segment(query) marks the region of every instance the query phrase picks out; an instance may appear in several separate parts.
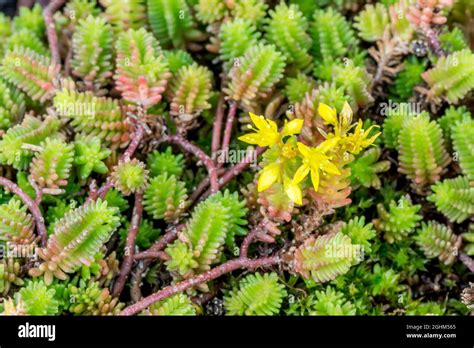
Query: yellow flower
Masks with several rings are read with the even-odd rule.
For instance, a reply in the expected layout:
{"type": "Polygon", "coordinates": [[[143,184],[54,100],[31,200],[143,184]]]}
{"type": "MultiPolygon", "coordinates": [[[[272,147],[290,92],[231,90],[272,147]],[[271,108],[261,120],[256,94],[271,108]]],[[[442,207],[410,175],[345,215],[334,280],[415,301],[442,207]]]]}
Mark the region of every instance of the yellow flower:
{"type": "Polygon", "coordinates": [[[318,107],[318,111],[321,117],[322,117],[326,124],[331,124],[334,128],[334,133],[336,137],[344,137],[347,133],[354,125],[352,125],[352,119],[353,113],[351,108],[349,104],[345,102],[341,111],[338,118],[336,110],[321,102],[318,107]]]}
{"type": "Polygon", "coordinates": [[[360,151],[374,143],[378,136],[380,136],[381,132],[376,133],[376,134],[369,138],[368,137],[373,128],[377,127],[379,126],[374,125],[365,130],[362,129],[363,124],[361,120],[359,120],[355,129],[354,132],[347,137],[344,142],[347,143],[350,152],[357,155],[360,151]]]}
{"type": "Polygon", "coordinates": [[[279,162],[273,163],[268,165],[264,167],[260,173],[260,176],[258,182],[258,192],[264,191],[271,187],[275,182],[280,181],[282,176],[281,166],[279,162]]]}
{"type": "Polygon", "coordinates": [[[320,170],[327,173],[335,175],[339,175],[341,174],[337,166],[330,162],[330,157],[326,155],[327,152],[336,146],[340,139],[335,137],[325,141],[316,147],[315,148],[311,148],[299,142],[298,143],[298,148],[303,158],[303,165],[297,170],[293,179],[293,183],[297,184],[304,180],[309,173],[311,173],[311,178],[315,192],[317,191],[319,186],[320,170]]]}
{"type": "Polygon", "coordinates": [[[278,131],[277,124],[273,121],[262,116],[258,116],[250,112],[249,113],[250,117],[256,128],[249,126],[255,133],[246,134],[238,138],[240,140],[251,144],[255,144],[262,147],[269,146],[279,143],[285,136],[299,134],[305,120],[295,119],[289,122],[286,122],[281,132],[278,131]]]}
{"type": "Polygon", "coordinates": [[[299,205],[302,205],[302,193],[301,189],[294,179],[292,180],[288,178],[285,178],[284,183],[284,188],[285,192],[290,199],[295,203],[299,205]]]}

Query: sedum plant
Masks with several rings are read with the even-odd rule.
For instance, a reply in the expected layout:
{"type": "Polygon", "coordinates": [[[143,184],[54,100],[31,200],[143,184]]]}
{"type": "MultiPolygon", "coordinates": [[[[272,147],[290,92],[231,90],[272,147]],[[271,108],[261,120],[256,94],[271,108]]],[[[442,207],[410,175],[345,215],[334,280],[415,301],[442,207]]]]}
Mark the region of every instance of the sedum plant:
{"type": "Polygon", "coordinates": [[[389,243],[406,238],[409,234],[413,232],[418,223],[422,218],[418,213],[421,207],[420,205],[414,204],[406,197],[402,197],[396,204],[395,201],[391,201],[389,205],[389,210],[387,211],[383,204],[376,205],[379,217],[373,221],[374,225],[378,231],[384,232],[384,237],[389,243]]]}
{"type": "Polygon", "coordinates": [[[73,36],[73,45],[74,51],[71,64],[73,69],[73,74],[88,82],[95,81],[99,86],[103,86],[107,84],[112,76],[113,65],[112,64],[113,32],[111,27],[103,18],[90,16],[85,19],[79,20],[76,30],[73,36]],[[94,56],[90,56],[90,52],[94,52],[94,56]]]}
{"type": "Polygon", "coordinates": [[[459,247],[461,240],[459,236],[454,235],[450,229],[446,226],[433,221],[426,222],[417,231],[416,241],[427,257],[431,258],[435,258],[437,257],[446,264],[452,264],[456,259],[457,250],[459,247]]]}
{"type": "Polygon", "coordinates": [[[306,278],[310,278],[319,283],[327,282],[334,279],[338,276],[346,273],[354,263],[356,263],[360,257],[360,246],[353,244],[350,237],[340,232],[333,234],[327,234],[316,238],[312,237],[308,238],[302,246],[296,250],[294,257],[294,270],[306,278]]]}
{"type": "Polygon", "coordinates": [[[0,163],[11,165],[17,169],[25,169],[28,165],[32,156],[30,152],[22,146],[25,144],[38,145],[48,137],[54,137],[59,128],[59,120],[55,117],[49,116],[42,120],[28,115],[23,119],[22,123],[8,129],[7,131],[0,141],[0,163]]]}
{"type": "Polygon", "coordinates": [[[467,49],[455,52],[446,57],[439,58],[436,66],[422,74],[423,79],[429,84],[429,96],[434,99],[439,98],[445,98],[449,103],[456,104],[467,95],[468,92],[474,88],[474,83],[471,70],[474,60],[474,55],[467,49]]]}
{"type": "Polygon", "coordinates": [[[474,211],[473,201],[474,203],[474,190],[467,177],[460,176],[453,179],[446,179],[432,186],[432,193],[427,199],[435,204],[437,209],[441,212],[451,221],[461,223],[472,215],[474,211]]]}
{"type": "Polygon", "coordinates": [[[55,228],[53,233],[48,240],[47,247],[38,250],[39,257],[45,261],[38,267],[32,268],[29,272],[30,276],[37,277],[44,275],[44,280],[46,284],[51,284],[53,277],[63,280],[67,278],[67,273],[72,273],[78,270],[83,265],[88,266],[93,262],[95,255],[110,237],[119,224],[118,209],[114,207],[109,207],[105,201],[97,200],[97,201],[77,208],[68,212],[55,224],[55,228]]]}
{"type": "Polygon", "coordinates": [[[126,101],[148,107],[152,106],[159,102],[168,82],[169,72],[166,60],[163,56],[159,44],[152,35],[142,28],[139,30],[130,29],[126,32],[122,32],[117,39],[115,48],[117,53],[117,65],[114,77],[118,89],[126,101]]]}
{"type": "Polygon", "coordinates": [[[191,316],[196,315],[196,310],[194,306],[190,300],[186,295],[182,294],[178,294],[171,297],[162,301],[160,301],[150,306],[148,310],[144,314],[152,315],[157,316],[191,316]]]}
{"type": "Polygon", "coordinates": [[[452,130],[452,135],[453,147],[456,152],[456,156],[463,173],[467,177],[470,182],[474,182],[474,119],[465,117],[464,119],[456,123],[452,130]]]}
{"type": "Polygon", "coordinates": [[[241,103],[246,107],[251,108],[258,98],[265,97],[279,80],[283,77],[283,72],[285,65],[285,57],[278,51],[274,45],[266,45],[260,44],[250,47],[245,53],[238,63],[233,67],[229,73],[230,81],[228,85],[224,90],[229,97],[234,100],[241,103]],[[247,73],[249,70],[255,72],[252,74],[247,73]]]}
{"type": "Polygon", "coordinates": [[[417,186],[423,186],[427,184],[431,184],[439,180],[445,169],[451,160],[446,150],[441,129],[435,121],[430,121],[429,116],[423,113],[415,117],[409,117],[402,125],[398,138],[399,160],[400,164],[399,171],[407,176],[417,186]]]}
{"type": "Polygon", "coordinates": [[[18,200],[13,198],[7,203],[0,204],[0,241],[5,242],[10,242],[18,244],[29,244],[35,241],[36,237],[34,234],[33,227],[34,224],[32,216],[26,212],[26,207],[18,200]]]}
{"type": "Polygon", "coordinates": [[[472,270],[474,215],[472,125],[472,20],[474,12],[468,0],[315,1],[311,0],[72,0],[51,2],[51,6],[21,6],[13,18],[0,14],[0,195],[0,245],[4,257],[0,262],[0,312],[4,315],[157,315],[467,315],[472,309],[470,277],[472,270]]]}
{"type": "Polygon", "coordinates": [[[178,154],[176,155],[172,153],[171,147],[167,147],[166,150],[161,152],[156,150],[149,154],[147,158],[147,164],[150,171],[150,176],[154,177],[165,173],[176,176],[176,177],[180,177],[183,171],[184,163],[183,154],[178,154]]]}
{"type": "Polygon", "coordinates": [[[268,273],[263,275],[257,273],[246,277],[239,282],[239,289],[231,292],[225,299],[225,305],[228,315],[273,315],[278,314],[283,300],[287,293],[282,285],[278,281],[278,276],[274,273],[268,273]]]}
{"type": "Polygon", "coordinates": [[[41,187],[56,189],[67,185],[67,180],[71,171],[74,153],[74,148],[72,144],[65,144],[62,140],[56,139],[50,140],[48,137],[44,142],[39,145],[41,149],[32,160],[30,167],[31,178],[41,187]]]}
{"type": "Polygon", "coordinates": [[[55,90],[54,79],[57,77],[60,67],[51,62],[51,58],[39,54],[29,48],[24,48],[23,46],[19,46],[8,52],[3,58],[0,70],[2,76],[8,81],[16,86],[28,95],[31,99],[43,102],[53,97],[55,90]]]}
{"type": "Polygon", "coordinates": [[[201,35],[194,27],[194,21],[191,15],[189,7],[185,0],[168,1],[164,0],[147,0],[148,20],[150,26],[155,36],[164,47],[184,48],[187,40],[192,40],[201,35]]]}
{"type": "Polygon", "coordinates": [[[168,221],[174,221],[179,218],[187,204],[187,193],[184,182],[178,180],[175,175],[170,175],[166,172],[150,179],[149,184],[145,190],[144,195],[144,206],[146,211],[155,219],[164,219],[168,221]]]}
{"type": "Polygon", "coordinates": [[[268,21],[266,29],[266,37],[268,41],[276,45],[281,52],[286,52],[285,56],[288,63],[294,63],[296,67],[304,71],[311,69],[311,64],[312,58],[308,52],[312,44],[312,40],[307,33],[308,25],[307,21],[303,14],[296,5],[292,5],[288,6],[283,3],[269,12],[270,19],[268,21]]]}

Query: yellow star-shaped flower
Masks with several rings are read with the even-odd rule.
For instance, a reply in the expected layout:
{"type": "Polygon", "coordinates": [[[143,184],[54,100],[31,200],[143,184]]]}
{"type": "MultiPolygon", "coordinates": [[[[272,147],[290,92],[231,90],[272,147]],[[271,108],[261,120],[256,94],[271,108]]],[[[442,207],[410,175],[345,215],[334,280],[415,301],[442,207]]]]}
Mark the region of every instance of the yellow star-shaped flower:
{"type": "Polygon", "coordinates": [[[282,131],[278,131],[277,124],[273,121],[262,116],[258,116],[250,112],[249,113],[250,117],[256,128],[249,127],[256,132],[252,133],[246,134],[238,138],[240,140],[250,144],[254,144],[262,147],[269,146],[279,143],[285,136],[299,134],[303,125],[304,121],[300,119],[295,119],[287,123],[286,121],[282,131]]]}
{"type": "Polygon", "coordinates": [[[339,138],[335,137],[321,143],[321,144],[314,148],[310,148],[302,143],[298,142],[298,149],[303,157],[303,163],[297,170],[293,179],[293,182],[297,184],[304,180],[309,173],[311,174],[311,178],[315,192],[318,190],[320,178],[319,171],[322,171],[330,174],[337,175],[341,174],[338,168],[330,161],[330,157],[325,154],[337,145],[339,138]]]}

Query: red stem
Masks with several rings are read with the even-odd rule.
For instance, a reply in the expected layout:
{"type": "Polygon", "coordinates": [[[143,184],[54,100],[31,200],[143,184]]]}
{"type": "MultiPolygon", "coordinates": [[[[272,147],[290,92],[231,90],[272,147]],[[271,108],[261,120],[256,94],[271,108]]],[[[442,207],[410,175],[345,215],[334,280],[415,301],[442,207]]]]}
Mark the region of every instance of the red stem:
{"type": "Polygon", "coordinates": [[[162,237],[147,250],[143,252],[135,254],[135,260],[143,259],[154,258],[158,252],[162,250],[170,243],[174,241],[177,237],[178,232],[184,229],[185,225],[181,224],[168,230],[162,237]]]}
{"type": "MultiPolygon", "coordinates": [[[[222,158],[227,158],[227,154],[230,142],[232,131],[233,124],[237,109],[237,103],[231,101],[231,105],[228,114],[225,127],[223,140],[222,149],[222,158]]],[[[219,167],[223,166],[224,163],[219,163],[219,167]]]]}
{"type": "MultiPolygon", "coordinates": [[[[257,147],[254,153],[250,153],[240,162],[232,167],[219,179],[218,184],[218,190],[224,186],[234,178],[242,172],[249,167],[252,162],[253,158],[257,157],[262,154],[265,150],[265,148],[257,147]]],[[[200,198],[204,199],[208,197],[212,192],[209,190],[202,194],[204,195],[200,198]]]]}
{"type": "Polygon", "coordinates": [[[61,61],[58,44],[58,39],[54,22],[53,14],[64,4],[65,0],[51,0],[49,4],[45,7],[43,12],[47,33],[48,40],[51,52],[52,59],[53,63],[58,64],[56,65],[61,65],[61,61]]]}
{"type": "MultiPolygon", "coordinates": [[[[124,153],[121,156],[119,160],[120,161],[128,160],[132,157],[140,143],[144,135],[144,128],[142,124],[138,123],[135,131],[132,137],[132,139],[124,153]]],[[[88,201],[94,200],[98,197],[104,199],[108,191],[113,187],[113,183],[110,174],[106,180],[105,184],[99,188],[96,192],[91,192],[91,195],[89,195],[88,201]]]]}
{"type": "Polygon", "coordinates": [[[213,160],[201,149],[197,146],[190,142],[181,135],[177,134],[178,135],[169,135],[165,137],[164,141],[174,144],[178,145],[184,150],[192,154],[198,158],[206,167],[208,171],[210,180],[211,189],[211,193],[215,193],[219,190],[218,179],[218,173],[217,168],[213,160]]]}
{"type": "Polygon", "coordinates": [[[256,259],[250,259],[242,257],[227,262],[217,267],[190,279],[182,281],[176,284],[167,287],[155,293],[124,309],[121,313],[121,315],[128,316],[134,315],[156,302],[162,300],[196,286],[197,285],[211,281],[225,274],[241,268],[252,270],[261,267],[268,267],[280,263],[280,260],[278,256],[272,256],[256,259]]]}
{"type": "Polygon", "coordinates": [[[263,223],[261,222],[250,231],[244,239],[241,245],[240,250],[240,257],[248,258],[248,250],[250,245],[255,239],[255,238],[259,232],[260,227],[263,223]]]}
{"type": "Polygon", "coordinates": [[[47,233],[45,225],[44,218],[39,208],[38,204],[13,182],[5,178],[0,176],[0,185],[4,187],[9,191],[12,192],[18,196],[28,208],[34,218],[38,234],[41,239],[41,244],[44,248],[46,246],[47,238],[47,233]]]}
{"type": "Polygon", "coordinates": [[[219,150],[220,146],[220,140],[222,128],[223,119],[224,115],[224,97],[222,93],[219,99],[217,107],[215,120],[213,125],[212,142],[212,153],[213,155],[219,150]]]}
{"type": "Polygon", "coordinates": [[[124,251],[124,257],[122,262],[122,266],[116,282],[115,282],[112,293],[112,296],[119,296],[123,289],[132,268],[134,256],[135,242],[137,234],[139,230],[140,223],[142,218],[143,210],[143,193],[136,193],[135,198],[135,203],[132,215],[129,231],[126,239],[126,243],[124,251]]]}
{"type": "Polygon", "coordinates": [[[474,272],[474,260],[466,254],[462,252],[459,254],[459,258],[463,263],[470,271],[470,272],[474,272]]]}
{"type": "Polygon", "coordinates": [[[140,253],[136,255],[135,255],[134,259],[137,261],[148,259],[159,259],[163,261],[169,261],[170,259],[169,255],[167,253],[163,251],[155,251],[157,252],[149,251],[145,251],[147,252],[140,253]]]}
{"type": "MultiPolygon", "coordinates": [[[[191,203],[190,207],[191,206],[196,202],[201,195],[208,187],[210,183],[210,179],[208,175],[200,182],[196,188],[192,193],[189,199],[191,203]]],[[[221,174],[225,173],[225,169],[221,167],[218,171],[218,176],[223,175],[221,174]]]]}

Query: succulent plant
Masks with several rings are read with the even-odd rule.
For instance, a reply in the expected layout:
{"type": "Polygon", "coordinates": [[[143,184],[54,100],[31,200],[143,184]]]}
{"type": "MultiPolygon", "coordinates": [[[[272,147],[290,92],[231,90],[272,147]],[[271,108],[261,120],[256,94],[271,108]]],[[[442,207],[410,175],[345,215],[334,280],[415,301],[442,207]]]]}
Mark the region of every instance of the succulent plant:
{"type": "Polygon", "coordinates": [[[148,177],[148,172],[145,167],[144,163],[136,159],[121,161],[114,168],[111,175],[112,180],[115,188],[123,194],[126,195],[130,195],[132,193],[139,193],[143,192],[147,185],[148,177]]]}
{"type": "Polygon", "coordinates": [[[103,161],[111,154],[111,151],[102,147],[100,138],[96,137],[81,137],[75,141],[75,149],[74,164],[78,167],[79,177],[83,180],[87,179],[91,174],[93,172],[104,174],[108,172],[108,168],[103,161]]]}
{"type": "Polygon", "coordinates": [[[144,26],[146,22],[146,15],[145,0],[124,0],[119,3],[112,0],[99,0],[101,5],[105,7],[105,11],[104,15],[107,20],[113,27],[116,32],[129,29],[138,29],[144,26]]]}
{"type": "Polygon", "coordinates": [[[180,68],[177,72],[174,80],[171,84],[169,89],[170,99],[170,113],[175,119],[175,123],[179,130],[186,130],[190,128],[196,123],[196,119],[202,111],[211,108],[209,101],[212,84],[212,76],[209,70],[194,63],[194,64],[180,68]]]}
{"type": "Polygon", "coordinates": [[[311,69],[312,58],[308,52],[312,44],[312,40],[307,33],[308,24],[306,19],[296,5],[287,5],[282,3],[269,12],[269,18],[266,29],[266,38],[278,48],[281,52],[285,52],[285,56],[288,63],[294,63],[296,67],[305,71],[311,69]]]}
{"type": "Polygon", "coordinates": [[[398,137],[399,161],[400,164],[399,171],[407,176],[415,185],[420,186],[433,183],[439,180],[445,169],[451,160],[446,150],[442,132],[438,124],[434,121],[430,121],[429,117],[425,112],[415,117],[409,117],[403,124],[398,137]]]}
{"type": "Polygon", "coordinates": [[[156,38],[164,47],[168,48],[172,47],[177,48],[184,48],[187,40],[192,40],[201,35],[194,27],[194,22],[189,8],[185,0],[168,1],[166,0],[147,0],[148,14],[148,18],[149,24],[156,38]]]}
{"type": "Polygon", "coordinates": [[[224,90],[230,98],[236,101],[241,102],[247,107],[251,108],[253,103],[260,97],[266,96],[271,90],[275,83],[279,81],[283,76],[283,72],[285,65],[285,59],[283,55],[277,51],[275,46],[271,45],[259,44],[249,48],[245,53],[238,64],[232,68],[229,74],[230,78],[229,84],[224,90]],[[249,74],[249,71],[253,71],[253,74],[249,74]]]}
{"type": "Polygon", "coordinates": [[[378,147],[372,147],[365,152],[353,162],[349,164],[351,171],[351,178],[354,185],[361,185],[365,187],[373,187],[380,190],[381,182],[379,177],[377,174],[388,171],[390,167],[390,162],[386,160],[382,161],[378,161],[381,155],[381,149],[378,147]]]}
{"type": "Polygon", "coordinates": [[[149,184],[145,190],[144,195],[144,209],[155,219],[164,219],[167,221],[175,221],[180,216],[187,205],[187,195],[184,182],[178,180],[175,175],[170,175],[166,172],[150,179],[149,184]]]}
{"type": "Polygon", "coordinates": [[[382,204],[377,205],[377,207],[379,218],[373,221],[374,225],[378,231],[384,232],[384,237],[390,244],[397,240],[401,240],[413,232],[418,223],[423,218],[418,213],[421,207],[420,205],[413,205],[408,198],[402,197],[396,204],[395,201],[391,201],[389,205],[389,210],[388,212],[382,204]]]}
{"type": "Polygon", "coordinates": [[[225,306],[228,315],[273,315],[278,314],[283,300],[287,293],[284,287],[279,283],[276,273],[268,273],[264,274],[256,273],[247,276],[239,282],[239,289],[231,292],[225,299],[225,306]]]}
{"type": "Polygon", "coordinates": [[[21,276],[21,266],[19,262],[13,258],[9,258],[1,261],[0,264],[0,293],[5,297],[9,293],[12,284],[19,287],[24,285],[24,282],[21,276]]]}
{"type": "MultiPolygon", "coordinates": [[[[17,293],[23,303],[26,312],[30,315],[54,315],[58,313],[58,309],[59,303],[55,297],[55,289],[49,289],[43,281],[31,281],[17,293]]],[[[16,299],[17,303],[20,299],[16,299]]]]}
{"type": "Polygon", "coordinates": [[[38,277],[44,274],[44,279],[46,284],[51,284],[53,276],[63,280],[67,278],[66,273],[72,273],[76,271],[83,265],[90,265],[96,254],[102,246],[110,237],[119,224],[118,209],[114,207],[108,207],[107,202],[99,200],[79,207],[66,213],[55,225],[54,232],[48,240],[47,246],[38,250],[38,256],[45,261],[35,268],[30,269],[29,274],[34,277],[38,277]]]}
{"type": "Polygon", "coordinates": [[[147,108],[159,102],[168,82],[169,72],[166,60],[161,53],[161,49],[158,42],[152,35],[143,28],[139,30],[131,29],[120,34],[116,42],[117,60],[117,66],[114,78],[116,82],[116,88],[121,92],[124,99],[129,102],[138,104],[147,108]]]}
{"type": "Polygon", "coordinates": [[[23,148],[24,144],[38,145],[48,137],[54,137],[59,128],[59,121],[56,117],[50,116],[46,117],[43,121],[37,118],[28,115],[23,119],[22,123],[8,129],[8,130],[0,141],[0,163],[12,165],[17,169],[25,169],[28,165],[31,158],[32,157],[30,151],[23,148]]]}
{"type": "Polygon", "coordinates": [[[294,270],[306,278],[310,278],[319,283],[327,282],[334,279],[338,276],[346,273],[360,255],[360,250],[359,245],[352,244],[350,237],[340,232],[329,234],[317,237],[311,236],[297,249],[294,255],[294,270]]]}
{"type": "Polygon", "coordinates": [[[111,27],[103,18],[90,16],[79,21],[73,36],[73,45],[74,51],[71,64],[73,74],[81,78],[85,81],[89,83],[93,82],[103,86],[107,84],[112,76],[113,65],[112,64],[113,32],[111,27]],[[90,55],[93,51],[93,56],[90,55]]]}
{"type": "Polygon", "coordinates": [[[353,244],[362,246],[364,253],[370,254],[372,249],[370,240],[374,239],[376,235],[376,232],[373,227],[373,223],[366,223],[364,215],[361,217],[356,217],[350,220],[342,226],[341,231],[344,234],[350,237],[353,244]]]}
{"type": "Polygon", "coordinates": [[[29,48],[20,47],[16,46],[13,50],[8,52],[3,58],[0,70],[2,76],[33,99],[42,102],[52,98],[55,92],[55,86],[54,81],[58,74],[60,67],[51,62],[51,58],[39,54],[29,48]]]}
{"type": "Polygon", "coordinates": [[[242,57],[248,48],[255,46],[257,44],[261,34],[257,32],[257,28],[250,20],[246,20],[242,18],[235,18],[234,20],[223,23],[220,29],[219,35],[220,43],[219,51],[221,59],[234,65],[237,63],[236,58],[242,57]]]}
{"type": "Polygon", "coordinates": [[[474,81],[471,70],[474,65],[474,55],[470,50],[466,49],[452,53],[446,57],[441,57],[437,62],[435,67],[427,71],[422,74],[423,79],[427,82],[430,88],[429,92],[429,96],[434,99],[443,97],[449,102],[453,104],[458,104],[458,102],[466,96],[468,92],[474,89],[474,81]]]}
{"type": "Polygon", "coordinates": [[[24,96],[22,92],[13,87],[8,86],[8,85],[0,80],[0,129],[7,129],[15,123],[22,117],[24,112],[25,106],[24,96]]]}
{"type": "Polygon", "coordinates": [[[456,260],[457,254],[457,249],[459,248],[461,240],[460,237],[453,234],[450,228],[434,221],[430,221],[426,223],[422,223],[421,228],[418,229],[416,239],[417,243],[423,251],[426,256],[430,258],[435,258],[437,257],[446,264],[451,264],[456,260]]]}
{"type": "Polygon", "coordinates": [[[271,0],[72,0],[20,6],[13,16],[0,13],[0,250],[4,256],[0,263],[1,315],[55,315],[62,316],[109,315],[467,315],[473,310],[472,289],[469,279],[474,253],[474,131],[472,114],[474,5],[468,0],[271,0]]]}
{"type": "Polygon", "coordinates": [[[382,39],[383,36],[386,29],[389,24],[389,14],[387,9],[382,3],[378,3],[374,5],[366,5],[363,11],[361,11],[355,20],[355,26],[359,32],[359,36],[366,41],[373,42],[382,39]]]}
{"type": "Polygon", "coordinates": [[[196,310],[194,306],[190,300],[186,295],[182,294],[178,294],[168,298],[162,301],[159,301],[150,306],[144,314],[152,315],[157,316],[191,316],[196,315],[196,310]]]}
{"type": "Polygon", "coordinates": [[[41,187],[56,189],[67,185],[72,166],[74,154],[74,148],[72,144],[67,144],[59,139],[53,139],[47,138],[44,142],[40,143],[41,151],[37,152],[31,163],[30,170],[32,179],[41,187]]]}
{"type": "Polygon", "coordinates": [[[147,164],[150,171],[150,176],[153,177],[161,175],[166,173],[170,176],[180,177],[183,171],[184,163],[183,154],[174,155],[172,151],[171,147],[167,147],[166,150],[161,152],[156,150],[149,154],[147,158],[147,164]]]}
{"type": "Polygon", "coordinates": [[[474,119],[465,117],[464,119],[457,123],[452,129],[452,138],[454,150],[456,151],[457,159],[462,170],[464,175],[467,177],[470,182],[474,182],[474,119]]]}
{"type": "Polygon", "coordinates": [[[474,212],[474,190],[467,177],[460,176],[453,179],[446,179],[437,183],[431,187],[433,192],[427,199],[435,204],[437,209],[445,215],[451,221],[460,223],[470,217],[474,212]]]}
{"type": "Polygon", "coordinates": [[[129,126],[125,121],[120,108],[116,100],[105,97],[97,97],[90,92],[78,92],[70,88],[65,88],[56,93],[54,100],[54,106],[59,115],[69,120],[76,133],[86,136],[98,137],[107,145],[111,144],[114,147],[120,146],[128,141],[129,126]]]}

